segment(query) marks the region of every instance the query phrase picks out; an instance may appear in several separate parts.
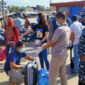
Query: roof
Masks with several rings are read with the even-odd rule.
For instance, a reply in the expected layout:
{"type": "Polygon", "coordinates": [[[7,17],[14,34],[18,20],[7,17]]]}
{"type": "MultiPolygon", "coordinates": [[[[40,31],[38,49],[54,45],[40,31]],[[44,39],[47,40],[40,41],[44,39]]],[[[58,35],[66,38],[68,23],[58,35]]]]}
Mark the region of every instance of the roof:
{"type": "MultiPolygon", "coordinates": [[[[7,16],[13,15],[17,13],[15,12],[7,14],[7,16]]],[[[4,19],[3,18],[3,16],[0,16],[0,20],[4,19]]]]}
{"type": "Polygon", "coordinates": [[[50,2],[55,3],[61,3],[72,2],[83,1],[85,0],[55,0],[54,2],[54,0],[50,2]]]}
{"type": "Polygon", "coordinates": [[[78,5],[78,6],[85,5],[85,1],[84,0],[82,1],[78,1],[68,2],[56,3],[51,3],[50,6],[61,7],[69,6],[73,6],[78,5]]]}

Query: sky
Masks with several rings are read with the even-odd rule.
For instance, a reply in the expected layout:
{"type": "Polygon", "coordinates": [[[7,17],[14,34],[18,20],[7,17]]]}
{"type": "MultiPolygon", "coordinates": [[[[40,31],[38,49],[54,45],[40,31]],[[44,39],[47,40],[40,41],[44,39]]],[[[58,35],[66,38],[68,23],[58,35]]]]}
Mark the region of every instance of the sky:
{"type": "MultiPolygon", "coordinates": [[[[49,7],[50,1],[50,0],[3,0],[6,1],[8,6],[10,5],[11,7],[11,5],[20,6],[32,6],[41,5],[47,7],[49,7]]],[[[51,0],[51,4],[52,3],[59,3],[61,0],[51,0]]],[[[62,0],[62,3],[63,2],[76,1],[82,1],[80,0],[62,0]]]]}

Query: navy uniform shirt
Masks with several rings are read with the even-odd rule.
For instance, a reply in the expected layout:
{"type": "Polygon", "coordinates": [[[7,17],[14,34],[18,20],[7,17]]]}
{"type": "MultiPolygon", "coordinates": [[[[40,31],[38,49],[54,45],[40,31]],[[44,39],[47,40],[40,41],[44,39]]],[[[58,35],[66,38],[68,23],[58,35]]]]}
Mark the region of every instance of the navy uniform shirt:
{"type": "Polygon", "coordinates": [[[19,53],[15,50],[17,49],[12,50],[12,51],[7,57],[7,59],[4,66],[5,73],[6,71],[7,75],[8,73],[11,69],[10,66],[10,62],[14,62],[16,65],[20,65],[20,62],[21,58],[26,56],[26,53],[19,53]]]}

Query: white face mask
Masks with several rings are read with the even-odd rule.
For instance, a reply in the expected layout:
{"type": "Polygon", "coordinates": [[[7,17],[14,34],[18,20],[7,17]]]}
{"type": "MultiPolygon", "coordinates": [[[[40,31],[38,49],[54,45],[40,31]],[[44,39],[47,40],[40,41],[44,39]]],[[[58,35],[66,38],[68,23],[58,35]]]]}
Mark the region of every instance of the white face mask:
{"type": "Polygon", "coordinates": [[[52,18],[55,18],[55,15],[51,15],[52,18]]]}
{"type": "Polygon", "coordinates": [[[22,48],[20,49],[20,53],[24,53],[26,51],[24,50],[26,49],[22,48]]]}

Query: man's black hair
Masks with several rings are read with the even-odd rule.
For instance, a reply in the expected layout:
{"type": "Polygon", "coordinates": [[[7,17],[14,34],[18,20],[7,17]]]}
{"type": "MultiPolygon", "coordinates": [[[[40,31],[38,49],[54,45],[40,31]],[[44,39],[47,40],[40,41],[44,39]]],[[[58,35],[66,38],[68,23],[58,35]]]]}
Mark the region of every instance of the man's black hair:
{"type": "Polygon", "coordinates": [[[72,20],[73,22],[78,20],[78,16],[76,15],[72,17],[72,20]]]}
{"type": "Polygon", "coordinates": [[[56,15],[56,16],[58,19],[61,18],[64,20],[66,20],[66,16],[64,12],[58,12],[56,15]]]}
{"type": "Polygon", "coordinates": [[[53,12],[52,15],[56,15],[56,12],[53,12]]]}
{"type": "Polygon", "coordinates": [[[23,46],[23,45],[22,41],[18,41],[16,44],[16,48],[23,46]]]}

